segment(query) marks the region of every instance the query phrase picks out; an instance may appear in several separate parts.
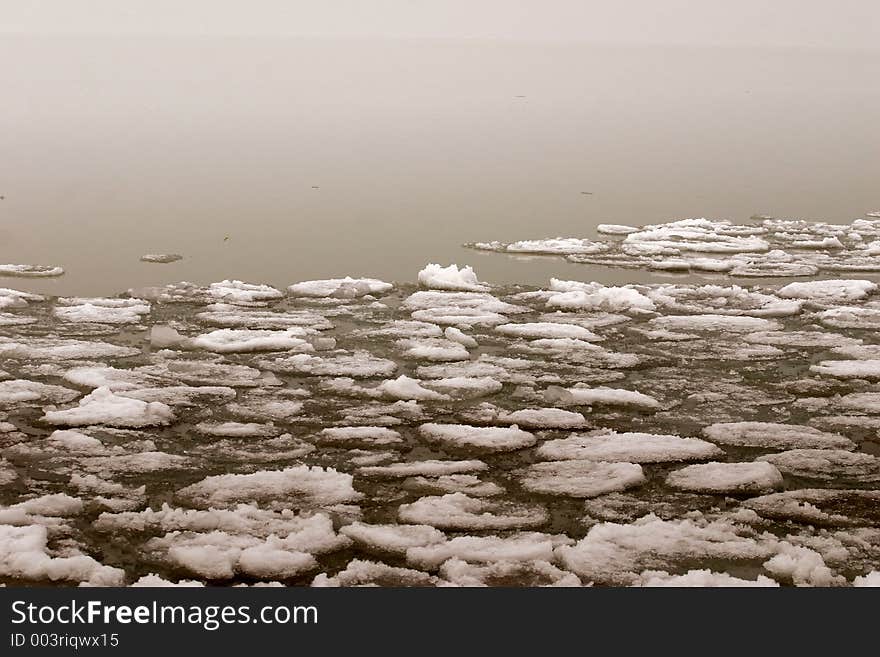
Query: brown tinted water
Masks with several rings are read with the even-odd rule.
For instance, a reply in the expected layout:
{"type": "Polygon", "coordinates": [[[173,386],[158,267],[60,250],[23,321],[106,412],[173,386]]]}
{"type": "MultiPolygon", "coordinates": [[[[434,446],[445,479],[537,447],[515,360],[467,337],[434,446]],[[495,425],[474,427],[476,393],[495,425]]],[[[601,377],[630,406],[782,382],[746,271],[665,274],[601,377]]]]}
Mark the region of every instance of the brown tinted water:
{"type": "Polygon", "coordinates": [[[346,41],[197,38],[32,38],[0,37],[0,74],[4,87],[0,116],[0,262],[61,264],[68,273],[54,280],[2,279],[0,285],[57,294],[110,294],[132,287],[186,280],[203,283],[231,277],[283,286],[302,279],[358,275],[410,282],[427,261],[470,263],[487,282],[545,285],[549,276],[608,282],[663,280],[655,274],[576,265],[557,258],[512,258],[461,249],[462,242],[564,236],[594,237],[597,223],[643,224],[699,216],[745,221],[754,213],[845,222],[878,208],[880,57],[869,51],[770,49],[609,48],[453,41],[346,41]],[[141,263],[140,255],[159,252],[186,256],[170,266],[141,263]]]}

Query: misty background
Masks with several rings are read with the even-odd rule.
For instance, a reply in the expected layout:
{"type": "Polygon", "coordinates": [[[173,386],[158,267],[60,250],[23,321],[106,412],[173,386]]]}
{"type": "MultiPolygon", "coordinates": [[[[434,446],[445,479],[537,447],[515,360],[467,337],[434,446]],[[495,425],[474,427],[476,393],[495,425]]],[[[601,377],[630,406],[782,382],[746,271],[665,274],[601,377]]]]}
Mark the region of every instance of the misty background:
{"type": "Polygon", "coordinates": [[[0,281],[0,285],[64,294],[112,294],[134,286],[184,280],[207,282],[228,277],[284,285],[307,278],[364,275],[409,282],[428,261],[468,263],[487,281],[544,284],[549,276],[628,282],[653,274],[596,270],[548,258],[514,259],[462,250],[463,241],[593,235],[597,223],[641,224],[698,216],[744,221],[755,213],[843,222],[880,208],[877,106],[880,101],[880,4],[866,1],[820,2],[627,2],[403,0],[308,2],[35,1],[0,1],[0,196],[0,261],[63,265],[68,274],[55,281],[0,281]],[[139,263],[140,254],[178,251],[185,259],[168,267],[139,263]]]}
{"type": "Polygon", "coordinates": [[[724,0],[621,0],[611,3],[588,0],[346,0],[134,0],[30,0],[26,2],[2,0],[2,31],[19,33],[229,35],[533,40],[555,42],[567,41],[645,45],[778,46],[877,48],[880,35],[880,6],[871,0],[740,0],[734,3],[724,0]]]}

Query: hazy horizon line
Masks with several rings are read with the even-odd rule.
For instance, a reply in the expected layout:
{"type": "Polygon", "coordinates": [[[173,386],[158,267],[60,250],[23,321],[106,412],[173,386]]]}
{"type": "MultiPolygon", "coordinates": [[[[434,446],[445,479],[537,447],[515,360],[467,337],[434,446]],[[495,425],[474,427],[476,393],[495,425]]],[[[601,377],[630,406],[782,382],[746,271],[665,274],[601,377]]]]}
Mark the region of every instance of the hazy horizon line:
{"type": "Polygon", "coordinates": [[[621,40],[517,38],[513,37],[462,36],[378,35],[303,34],[208,32],[153,32],[132,30],[83,32],[5,30],[0,27],[0,37],[80,39],[124,39],[179,40],[186,39],[215,40],[234,39],[239,40],[349,42],[429,42],[446,44],[465,43],[488,43],[508,45],[555,47],[589,46],[615,48],[663,48],[737,50],[767,49],[774,50],[828,51],[880,51],[880,43],[876,46],[861,44],[843,45],[790,43],[710,43],[706,42],[658,41],[641,42],[621,40]]]}

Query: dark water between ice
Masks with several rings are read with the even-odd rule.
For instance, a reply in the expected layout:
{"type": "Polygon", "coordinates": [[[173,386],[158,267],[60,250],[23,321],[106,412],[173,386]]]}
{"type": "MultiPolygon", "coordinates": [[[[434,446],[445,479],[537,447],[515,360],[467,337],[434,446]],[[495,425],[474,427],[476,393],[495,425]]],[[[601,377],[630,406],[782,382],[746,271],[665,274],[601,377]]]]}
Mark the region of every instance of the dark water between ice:
{"type": "Polygon", "coordinates": [[[111,294],[131,287],[185,280],[203,283],[231,277],[283,286],[299,280],[352,274],[409,282],[427,262],[472,264],[486,282],[545,285],[550,276],[608,283],[659,280],[656,274],[574,265],[557,258],[511,258],[462,250],[462,242],[564,236],[593,237],[597,223],[643,224],[699,216],[743,221],[755,213],[846,222],[880,208],[879,56],[869,51],[840,51],[655,48],[628,49],[465,42],[357,42],[225,39],[77,39],[1,37],[0,42],[0,136],[0,262],[62,264],[67,275],[56,280],[0,280],[0,285],[56,294],[111,294]],[[182,253],[186,259],[171,265],[143,264],[138,257],[153,252],[182,253]]]}

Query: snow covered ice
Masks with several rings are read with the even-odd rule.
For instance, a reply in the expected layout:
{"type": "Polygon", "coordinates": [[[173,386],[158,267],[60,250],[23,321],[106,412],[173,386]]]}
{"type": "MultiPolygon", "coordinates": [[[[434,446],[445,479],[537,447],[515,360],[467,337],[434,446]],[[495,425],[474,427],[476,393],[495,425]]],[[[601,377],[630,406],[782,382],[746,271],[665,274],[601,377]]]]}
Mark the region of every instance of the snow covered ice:
{"type": "MultiPolygon", "coordinates": [[[[469,265],[428,264],[408,282],[348,277],[276,284],[230,279],[211,284],[181,283],[133,290],[118,297],[54,296],[0,288],[0,584],[129,585],[522,586],[840,586],[876,584],[880,570],[880,404],[880,289],[866,268],[879,259],[880,221],[870,218],[846,227],[766,219],[747,225],[696,219],[645,227],[604,225],[596,236],[479,243],[486,259],[530,254],[570,260],[543,288],[486,283],[469,265]],[[600,266],[645,269],[660,282],[595,283],[589,272],[600,266]]],[[[51,269],[17,268],[16,275],[50,275],[51,269]]]]}

